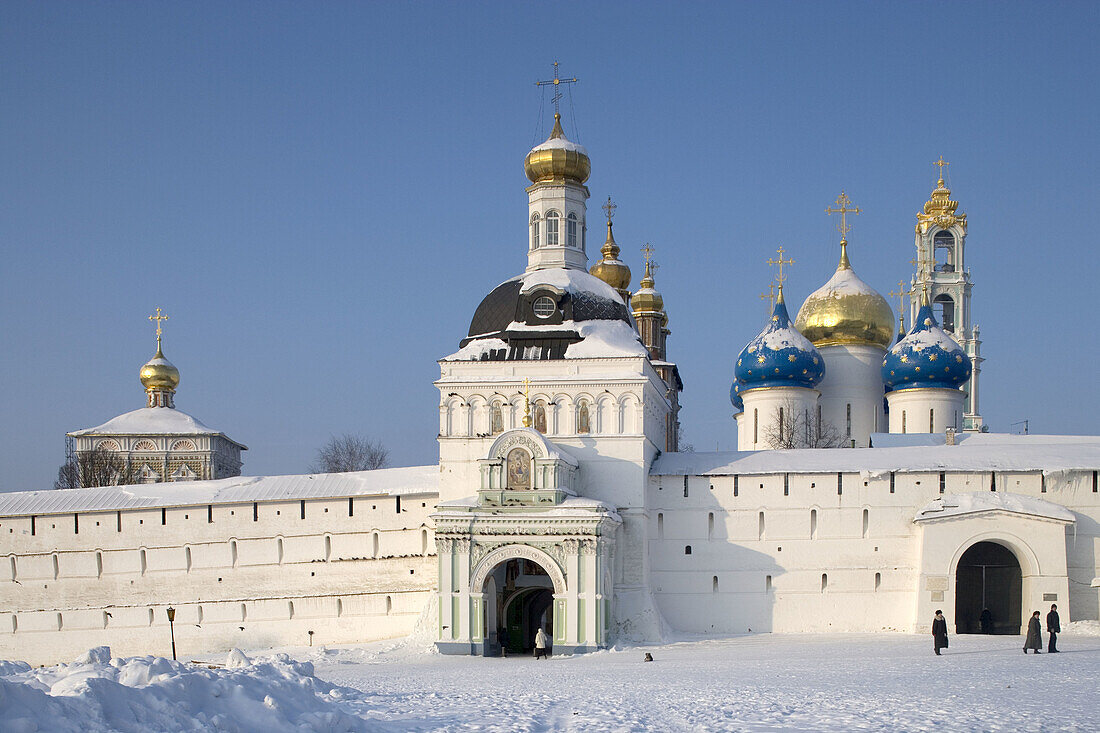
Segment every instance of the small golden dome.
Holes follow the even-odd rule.
[[[620,249],[614,239],[612,231],[612,222],[608,219],[607,226],[607,239],[601,250],[603,258],[590,268],[590,274],[602,280],[621,293],[629,293],[631,274],[629,267],[619,259]]]
[[[630,303],[634,316],[658,313],[664,315],[664,309],[663,298],[660,293],[655,290],[655,282],[652,276],[649,262],[647,261],[644,275],[640,283],[641,287],[632,297]]]
[[[157,389],[174,391],[180,380],[179,370],[163,356],[158,339],[158,347],[155,356],[142,367],[139,373],[140,380],[147,391]]]
[[[560,121],[560,114],[555,113],[555,122],[549,138],[543,143],[531,150],[526,157],[524,165],[526,175],[532,183],[548,181],[561,181],[568,180],[583,184],[590,176],[590,160],[584,147],[570,141],[565,136]]]
[[[892,311],[885,298],[859,278],[851,268],[846,249],[847,240],[841,240],[841,259],[836,271],[830,280],[806,299],[799,311],[796,320],[796,328],[817,347],[837,345],[870,345],[888,349],[894,336]]]

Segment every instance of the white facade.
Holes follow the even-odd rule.
[[[958,389],[941,388],[921,388],[923,389],[893,390],[886,395],[890,410],[889,417],[889,432],[902,434],[913,433],[943,433],[950,429],[956,431],[962,430],[965,395]]]
[[[886,424],[883,408],[883,387],[881,370],[885,350],[876,346],[847,344],[819,346],[818,350],[826,366],[825,377],[819,385],[822,424],[830,426],[837,432],[841,445],[858,448],[868,447],[871,434],[885,431]]]

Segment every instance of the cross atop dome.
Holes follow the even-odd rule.
[[[836,213],[840,213],[840,222],[837,228],[842,236],[842,243],[846,241],[846,235],[852,228],[847,222],[846,218],[848,214],[858,215],[862,213],[862,209],[858,207],[849,207],[852,202],[843,189],[835,202],[837,208],[830,207],[826,207],[825,212],[829,215]]]
[[[560,119],[560,114],[559,103],[563,94],[556,88],[562,84],[570,84],[579,82],[578,78],[574,77],[570,79],[560,79],[558,70],[559,64],[556,60],[553,62],[554,70],[554,77],[550,80],[537,81],[535,86],[540,87],[548,85],[555,87],[552,99],[555,109],[555,117]]]

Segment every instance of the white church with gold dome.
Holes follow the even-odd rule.
[[[1066,620],[1100,619],[1100,438],[987,433],[979,410],[980,336],[970,314],[971,281],[964,259],[967,225],[942,177],[916,221],[917,270],[908,286],[909,318],[894,314],[885,298],[857,275],[858,258],[849,253],[847,216],[859,212],[843,192],[831,210],[841,216],[837,267],[790,317],[781,266],[773,313],[736,359],[730,393],[738,436],[737,452],[679,452],[680,370],[670,358],[668,316],[648,255],[637,291],[613,235],[610,198],[601,257],[588,267],[588,151],[567,137],[557,114],[549,138],[526,155],[527,235],[517,239],[516,275],[488,291],[455,351],[439,360],[438,464],[347,474],[232,478],[243,446],[214,431],[188,433],[167,429],[178,375],[159,351],[143,376],[149,406],[75,435],[86,449],[100,445],[146,457],[151,485],[0,494],[0,552],[9,556],[11,580],[0,589],[0,654],[51,662],[94,644],[144,649],[164,633],[164,609],[174,607],[182,646],[199,652],[241,646],[358,642],[418,631],[444,653],[483,655],[528,652],[539,627],[551,634],[554,653],[585,652],[622,640],[655,641],[673,630],[710,634],[835,631],[926,632],[935,609],[944,609],[958,633],[1017,633],[1030,612],[1056,602]],[[183,440],[231,473],[182,482]]]

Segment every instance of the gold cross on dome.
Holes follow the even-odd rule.
[[[910,290],[905,288],[905,284],[902,280],[897,283],[898,289],[897,291],[891,291],[889,295],[898,298],[899,311],[898,312],[900,315],[904,307],[903,297],[910,295]]]
[[[766,300],[769,302],[768,313],[770,315],[774,309],[775,303],[775,283],[773,280],[769,285],[769,292],[760,294],[759,297],[762,300]]]
[[[843,189],[835,202],[837,208],[827,207],[824,211],[830,215],[836,213],[841,215],[840,223],[837,230],[842,234],[842,239],[846,240],[846,235],[851,229],[846,220],[848,214],[858,215],[862,213],[862,209],[858,207],[849,207],[852,202]]]
[[[525,377],[523,382],[524,384],[524,397],[525,401],[524,416],[522,419],[522,423],[524,427],[531,427],[532,421],[530,411],[530,401],[529,396],[530,378]]]
[[[943,180],[944,176],[944,168],[950,165],[950,163],[944,160],[942,154],[938,160],[933,163],[938,166],[940,170],[939,175],[940,180]]]
[[[649,265],[652,257],[652,253],[655,251],[648,242],[641,248],[641,250],[645,263]]]
[[[554,61],[554,78],[550,80],[545,80],[536,82],[536,86],[541,87],[547,85],[553,85],[555,88],[555,92],[552,100],[555,107],[555,115],[560,114],[559,107],[559,103],[562,96],[559,90],[556,89],[560,84],[569,84],[578,82],[578,79],[575,77],[571,79],[559,79],[558,62]]]
[[[606,217],[609,223],[612,220],[616,210],[618,208],[616,204],[613,203],[611,197],[609,195],[606,203],[601,207],[605,212]]]
[[[161,322],[169,319],[168,315],[162,315],[162,309],[158,307],[156,309],[156,314],[148,316],[149,320],[156,322],[156,334],[159,349],[162,333],[162,327]]]
[[[783,255],[785,250],[781,245],[777,250],[779,257],[778,259],[770,258],[765,262],[770,266],[774,266],[778,265],[778,273],[776,277],[776,281],[781,288],[787,276],[783,272],[784,265],[792,265],[796,262],[792,258],[784,259]]]

